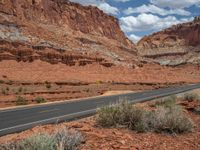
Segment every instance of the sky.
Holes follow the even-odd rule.
[[[200,0],[71,0],[71,1],[79,3],[86,6],[91,5],[95,6],[102,10],[106,13],[115,16],[119,21],[121,28],[128,37],[135,43],[139,41],[143,36],[152,34],[153,33],[169,27],[173,25],[181,23],[190,21],[194,19],[194,17],[200,15]]]

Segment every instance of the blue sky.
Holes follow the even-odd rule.
[[[130,39],[135,43],[144,36],[171,26],[175,24],[191,21],[194,17],[200,15],[200,0],[71,0],[71,1],[80,3],[84,5],[93,5],[97,7],[105,12],[118,18],[120,23],[121,28]]]

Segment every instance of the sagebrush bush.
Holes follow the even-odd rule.
[[[182,97],[183,100],[192,101],[199,101],[200,100],[200,96],[198,94],[194,93],[186,93],[188,94],[184,94],[183,99]]]
[[[191,132],[194,126],[192,121],[184,114],[182,108],[174,103],[169,105],[158,106],[155,111],[146,110],[130,105],[132,104],[124,103],[125,102],[115,105],[106,106],[102,108],[101,107],[98,111],[97,123],[103,127],[110,127],[114,126],[115,127],[118,125],[122,125],[130,129],[140,132],[153,131],[157,132],[178,133]]]
[[[170,107],[176,105],[176,101],[177,97],[175,96],[170,96],[170,97],[159,100],[155,102],[154,106],[159,106]]]
[[[80,132],[74,131],[76,132],[71,132],[65,129],[61,129],[58,131],[57,132],[54,137],[56,142],[56,149],[59,150],[76,150],[79,145],[84,141],[84,138]]]
[[[22,141],[20,145],[22,149],[27,150],[55,150],[56,141],[55,140],[53,136],[47,134],[43,134],[39,133],[41,134],[37,134],[30,137]]]
[[[0,144],[0,150],[21,150],[20,144],[18,143],[7,143],[3,144]]]
[[[191,119],[190,119],[186,116],[185,116],[181,107],[174,105],[176,106],[169,107],[165,107],[161,106],[157,108],[157,109],[153,114],[153,115],[149,121],[150,125],[150,128],[155,131],[158,132],[176,133],[180,133],[191,132],[194,126],[194,125]]]
[[[38,103],[45,103],[46,101],[46,99],[42,97],[37,97],[33,100],[36,101]]]
[[[16,105],[27,105],[27,101],[24,97],[18,96],[16,100]]]
[[[108,106],[102,107],[102,108],[98,110],[98,118],[97,120],[98,124],[99,124],[104,127],[109,127],[116,126],[119,122],[120,116],[119,118],[120,112],[119,108],[118,106],[110,105],[112,106]]]
[[[84,138],[80,132],[73,131],[69,131],[65,128],[66,129],[62,128],[56,132],[52,134],[41,133],[37,134],[34,135],[16,143],[11,143],[1,144],[0,146],[0,150],[76,150],[80,144],[84,141]]]

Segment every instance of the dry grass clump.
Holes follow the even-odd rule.
[[[175,103],[168,105],[159,106],[153,111],[133,106],[130,104],[126,102],[122,102],[115,105],[106,106],[99,109],[98,112],[97,123],[103,127],[111,127],[124,126],[130,129],[134,130],[138,132],[143,132],[152,131],[156,132],[177,133],[181,133],[190,132],[192,131],[194,126],[193,123],[190,118],[187,117],[183,112],[182,108]]]
[[[198,94],[194,93],[189,93],[185,94],[182,98],[183,100],[190,101],[200,101],[200,96]]]
[[[28,138],[23,140],[16,143],[11,143],[1,144],[0,147],[1,150],[76,150],[80,144],[85,140],[80,132],[72,132],[65,129],[59,129],[58,131],[53,134],[42,133],[36,134]]]

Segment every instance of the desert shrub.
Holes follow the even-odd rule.
[[[133,130],[137,131],[138,132],[144,132],[149,131],[148,121],[148,117],[150,112],[147,112],[146,110],[135,107],[133,107],[130,115],[130,122],[128,127]]]
[[[7,84],[12,85],[13,83],[12,79],[11,81],[10,79],[7,83]]]
[[[118,106],[110,105],[111,106],[106,106],[99,109],[98,112],[98,118],[97,120],[98,124],[104,127],[108,127],[115,126],[119,123],[119,117],[120,111]]]
[[[104,83],[100,80],[97,80],[96,83],[98,85]]]
[[[37,134],[30,137],[22,141],[21,144],[22,149],[27,150],[55,150],[56,141],[55,140],[53,136],[47,134],[43,134],[39,133],[41,134]]]
[[[84,138],[80,132],[74,131],[73,132],[68,130],[65,128],[61,128],[56,132],[52,134],[41,133],[33,135],[23,140],[16,143],[12,143],[1,144],[0,146],[0,150],[76,150],[81,143],[84,142]]]
[[[0,84],[3,84],[5,82],[2,80],[0,80]]]
[[[157,109],[153,114],[150,120],[149,119],[149,124],[151,129],[157,132],[177,133],[180,133],[191,132],[194,126],[193,121],[192,123],[191,119],[184,115],[182,108],[179,106],[175,106],[177,105],[170,107],[165,107],[161,106],[157,108]]]
[[[194,93],[188,93],[184,95],[182,99],[185,100],[189,101],[193,101],[200,100],[200,96],[198,94]]]
[[[27,101],[24,97],[18,96],[16,100],[16,105],[26,105],[27,103]]]
[[[21,150],[20,144],[16,142],[17,143],[10,143],[0,144],[0,150]]]
[[[194,113],[199,114],[200,116],[200,107],[196,107],[195,109],[194,107]]]
[[[20,88],[19,86],[18,91],[20,94],[23,90],[23,88],[21,87]]]
[[[155,102],[154,106],[159,106],[170,107],[176,105],[176,101],[177,97],[175,96],[170,96],[170,97],[159,100]]]
[[[130,105],[132,104],[125,103],[121,103],[116,105],[105,106],[99,109],[98,112],[97,123],[103,127],[110,127],[114,126],[115,127],[118,125],[122,125],[130,129],[140,132],[153,131],[157,132],[178,133],[190,132],[193,128],[193,123],[188,117],[184,115],[182,108],[174,103],[167,105],[159,106],[153,111],[147,110],[149,111]]]
[[[8,91],[3,88],[2,87],[1,92],[3,95],[8,95]]]
[[[7,89],[5,90],[10,91],[10,88],[8,87],[5,88]]]
[[[36,97],[34,100],[38,103],[45,103],[46,101],[46,99],[42,97]]]
[[[45,80],[46,88],[49,89],[52,87],[52,86],[50,82],[46,81]]]
[[[59,129],[61,130],[57,131],[54,137],[55,137],[56,145],[56,149],[59,150],[76,150],[79,145],[84,141],[84,138],[80,132],[74,131],[76,132],[71,132],[65,129]]]

